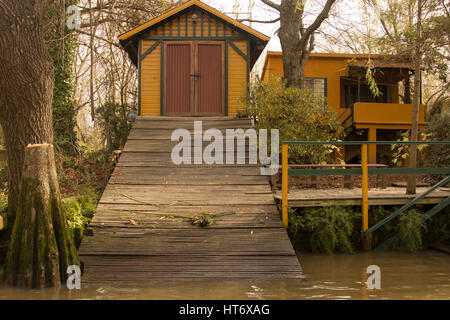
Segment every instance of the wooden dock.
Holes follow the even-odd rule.
[[[84,238],[79,251],[84,267],[83,283],[106,283],[133,284],[156,280],[217,279],[286,279],[303,278],[302,270],[287,234],[282,225],[267,178],[260,175],[259,167],[250,165],[174,165],[171,160],[171,149],[176,143],[170,141],[173,130],[183,128],[193,131],[194,121],[203,120],[203,129],[216,128],[223,131],[228,128],[251,128],[251,121],[226,118],[139,118],[133,128],[118,164],[100,201],[97,212],[91,223],[93,235]],[[203,214],[212,219],[211,225],[204,227],[192,224],[189,217],[199,217]]]
[[[290,189],[288,194],[289,208],[312,207],[335,206],[361,206],[362,192],[361,188],[355,188],[353,189]],[[404,205],[410,202],[418,195],[427,191],[430,188],[417,188],[417,195],[406,195],[405,188],[395,187],[390,187],[386,188],[377,188],[369,189],[369,205]],[[438,204],[450,196],[450,190],[445,188],[440,188],[429,195],[417,204]],[[274,198],[281,203],[281,191],[277,191]]]

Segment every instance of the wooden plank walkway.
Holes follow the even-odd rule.
[[[223,118],[139,118],[132,130],[119,162],[100,201],[97,212],[91,223],[93,236],[84,237],[79,253],[84,265],[83,283],[121,283],[132,284],[156,280],[180,280],[206,278],[231,279],[284,279],[303,278],[301,267],[285,230],[282,225],[267,178],[260,175],[259,166],[249,165],[189,165],[175,166],[171,160],[171,150],[174,143],[169,140],[174,129],[183,128],[193,131],[194,120],[203,120],[203,129],[216,128],[224,132],[228,128],[251,128],[250,120]],[[204,213],[213,215],[214,224],[207,227],[192,225],[189,220],[179,216],[199,216]]]
[[[309,207],[336,206],[361,206],[362,192],[361,188],[355,188],[353,189],[290,189],[288,197],[290,208]],[[409,203],[417,196],[427,191],[430,188],[417,188],[417,195],[406,195],[405,188],[393,187],[389,187],[382,189],[369,189],[369,205],[403,205]],[[450,191],[445,188],[440,188],[429,195],[417,204],[438,204],[450,196]],[[274,198],[280,203],[282,198],[281,191],[277,191]]]

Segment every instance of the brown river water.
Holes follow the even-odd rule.
[[[66,289],[26,290],[0,286],[0,300],[5,299],[121,299],[172,300],[185,299],[192,300],[225,299],[229,300],[264,299],[276,300],[280,299],[299,300],[331,299],[335,300],[366,299],[450,299],[450,255],[431,250],[413,254],[388,252],[327,255],[299,254],[299,258],[304,271],[305,279],[296,281],[257,281],[239,280],[233,281],[157,282],[137,287],[119,287],[112,283],[89,287],[83,286],[81,290],[70,291]],[[381,289],[368,290],[366,283],[368,277],[367,268],[370,264],[380,266]]]

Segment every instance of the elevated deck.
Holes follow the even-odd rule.
[[[223,118],[141,118],[135,123],[116,169],[100,201],[97,212],[91,223],[93,236],[85,237],[79,251],[84,267],[83,283],[125,283],[132,284],[155,280],[184,280],[204,278],[211,279],[290,279],[303,277],[300,265],[286,232],[282,225],[267,178],[260,175],[259,166],[243,165],[189,165],[175,166],[171,160],[172,145],[171,136],[174,129],[183,128],[193,132],[194,121],[203,120],[203,129],[250,128],[250,120]],[[212,220],[212,224],[203,228],[192,224],[189,217],[196,217],[206,213]]]

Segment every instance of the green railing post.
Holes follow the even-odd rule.
[[[289,187],[288,180],[288,170],[289,172],[288,163],[288,145],[282,145],[282,219],[284,227],[288,228],[288,185]]]

